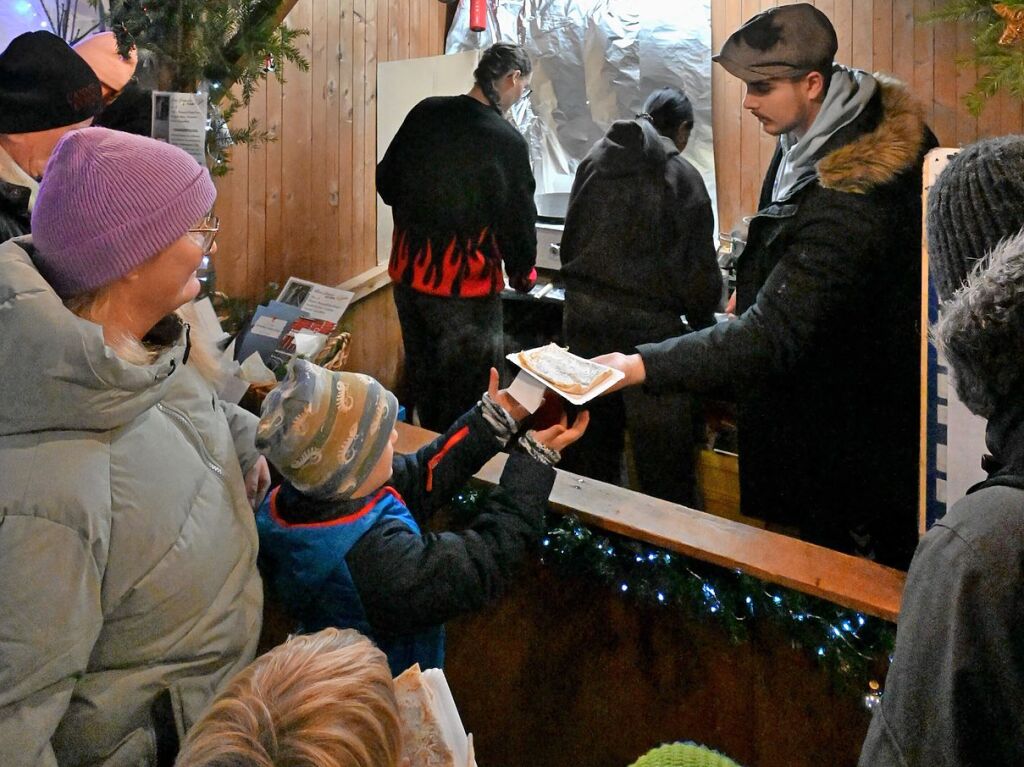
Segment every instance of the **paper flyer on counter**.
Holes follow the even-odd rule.
[[[306,280],[290,277],[278,297],[278,301],[296,306],[301,310],[302,316],[306,319],[332,323],[336,325],[354,296],[352,292],[336,288],[332,288]],[[329,333],[332,328],[320,331]]]
[[[234,357],[240,361],[246,359],[254,352],[258,353],[265,363],[270,364],[273,355],[289,332],[293,322],[300,317],[299,309],[295,306],[272,300],[265,306],[257,307],[247,332],[243,335]]]

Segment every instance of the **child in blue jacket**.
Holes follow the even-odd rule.
[[[488,392],[444,434],[412,455],[395,454],[397,403],[395,396],[370,376],[326,370],[299,358],[290,363],[287,378],[265,398],[256,445],[288,480],[265,499],[256,517],[260,541],[260,566],[268,588],[307,633],[331,626],[356,629],[371,637],[384,650],[395,675],[417,662],[424,668],[443,666],[443,623],[454,616],[477,609],[501,593],[516,566],[544,531],[543,518],[561,449],[579,439],[589,418],[582,412],[570,428],[564,422],[539,432],[530,431],[518,441],[522,450],[510,454],[499,483],[468,527],[458,532],[426,532],[420,528],[437,509],[449,503],[457,490],[511,439],[528,413],[504,390],[497,389],[497,372],[492,370]]]

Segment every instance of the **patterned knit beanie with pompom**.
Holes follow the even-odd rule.
[[[255,445],[299,491],[318,499],[348,499],[370,474],[388,445],[397,418],[398,404],[394,395],[369,375],[330,371],[298,357],[289,362],[287,377],[268,394],[263,404]]]

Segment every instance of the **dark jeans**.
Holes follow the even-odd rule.
[[[619,393],[599,397],[586,404],[591,411],[591,420],[586,433],[579,441],[566,449],[558,468],[615,484],[623,484],[620,470],[624,444],[624,430],[629,432],[638,482],[636,489],[651,496],[693,507],[699,507],[695,476],[695,432],[693,398],[687,392],[651,393],[640,387],[631,387]],[[682,333],[684,328],[677,314],[667,311],[647,311],[617,306],[579,290],[567,292],[564,313],[564,335],[572,351],[587,358],[610,351],[633,352],[637,343],[662,340]]]
[[[502,368],[503,354],[502,331],[502,304],[498,295],[481,298],[452,298],[427,295],[397,283],[394,287],[394,297],[402,330],[405,353],[405,367],[411,403],[418,411],[420,426],[443,433],[456,419],[473,406],[487,389],[490,367]]]
[[[624,430],[629,430],[638,483],[637,490],[651,496],[695,508],[700,507],[696,490],[694,423],[691,397],[685,393],[650,394],[638,387],[594,399],[585,406],[591,412],[591,420],[586,433],[579,441],[566,449],[558,467],[570,472],[618,485],[624,485],[621,468],[624,445]]]

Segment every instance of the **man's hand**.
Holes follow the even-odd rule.
[[[509,394],[507,389],[498,390],[499,375],[497,370],[493,366],[490,370],[490,378],[488,388],[488,393],[491,399],[507,411],[517,422],[521,422],[531,414],[525,408]]]
[[[532,432],[535,440],[539,443],[559,452],[579,439],[584,433],[589,423],[589,411],[584,410],[578,412],[571,427],[568,426],[567,415],[563,412],[559,423],[542,430]]]
[[[625,377],[601,394],[607,394],[629,386],[641,384],[646,380],[646,373],[643,361],[639,354],[632,354],[628,355],[616,352],[593,357],[591,361],[622,371]]]
[[[269,466],[265,457],[261,455],[256,462],[245,476],[245,488],[248,500],[254,510],[258,509],[269,488],[271,480]]]

